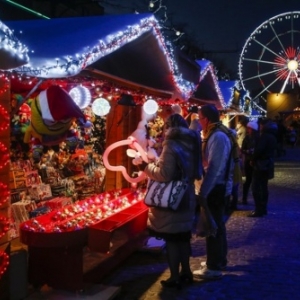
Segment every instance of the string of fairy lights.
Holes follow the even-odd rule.
[[[86,52],[72,56],[56,58],[55,61],[47,61],[46,65],[42,67],[33,67],[28,64],[17,69],[20,73],[35,77],[62,77],[73,76],[90,64],[116,50],[126,43],[127,43],[149,30],[154,30],[156,38],[158,39],[163,49],[172,72],[172,80],[177,89],[182,92],[183,97],[186,101],[196,89],[196,85],[183,79],[182,75],[179,71],[177,64],[174,61],[174,52],[173,43],[179,40],[185,33],[173,26],[168,26],[169,19],[167,6],[163,2],[163,0],[150,0],[148,3],[148,10],[152,12],[154,16],[141,20],[141,23],[129,27],[125,30],[111,35],[108,42],[100,40],[98,44],[89,48]],[[223,107],[227,108],[218,85],[218,80],[213,78],[215,88]],[[99,1],[99,5],[102,3],[113,6],[118,9],[128,9],[129,7],[122,4],[117,4],[110,1]],[[174,40],[166,39],[167,31],[173,32],[175,36]],[[254,103],[258,111],[264,114],[264,109]],[[215,72],[213,66],[211,71]],[[139,13],[136,8],[135,13]]]
[[[4,106],[0,105],[0,132],[1,136],[9,131],[10,119],[8,110]],[[0,142],[0,171],[8,165],[10,157],[7,143],[5,140]],[[7,184],[0,181],[0,210],[9,200],[10,194],[10,190]],[[0,251],[0,279],[7,270],[9,263],[9,255],[4,251]],[[10,223],[9,219],[5,216],[0,216],[0,239],[7,233],[10,227]],[[0,80],[2,85],[0,89],[0,95],[6,92],[10,87],[8,78],[2,74],[0,77]]]
[[[151,16],[141,19],[139,24],[136,24],[129,26],[125,30],[110,34],[106,41],[100,40],[98,44],[90,47],[82,53],[78,54],[74,57],[70,55],[67,58],[61,57],[54,60],[48,60],[43,67],[37,66],[31,66],[30,63],[15,69],[15,71],[29,76],[45,78],[59,78],[77,75],[82,70],[94,62],[107,55],[115,51],[127,43],[137,38],[147,31],[154,31],[154,35],[157,39],[166,57],[172,76],[173,83],[177,90],[181,92],[184,99],[188,99],[194,90],[196,85],[182,78],[182,75],[179,70],[174,58],[175,54],[171,42],[165,40],[161,32],[159,24],[155,17],[151,15]]]

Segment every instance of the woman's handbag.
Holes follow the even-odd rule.
[[[169,208],[167,209],[175,210],[178,208],[181,201],[189,185],[189,183],[187,179],[178,180],[174,180],[169,182],[160,182],[153,180],[149,179],[147,188],[147,192],[144,199],[144,202],[147,206],[152,207]]]
[[[144,200],[145,204],[150,207],[156,207],[168,209],[173,210],[177,210],[186,191],[189,185],[189,180],[185,174],[183,166],[183,162],[181,156],[177,154],[178,160],[178,164],[181,171],[181,180],[173,180],[169,182],[160,182],[150,179],[149,179],[147,187],[147,191]]]
[[[200,208],[200,216],[196,229],[196,235],[200,237],[207,237],[211,236],[215,237],[217,232],[217,226],[214,219],[211,214],[206,202],[206,200],[204,204],[202,201]]]

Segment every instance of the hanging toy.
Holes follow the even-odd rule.
[[[25,103],[23,103],[19,109],[18,116],[19,114],[19,121],[20,129],[22,133],[25,133],[27,129],[30,124],[31,114],[31,109],[29,105]]]
[[[66,138],[67,133],[75,119],[80,118],[85,119],[84,115],[80,109],[75,103],[69,94],[65,90],[58,86],[50,86],[49,88],[41,92],[36,98],[32,100],[31,107],[32,114],[30,124],[25,133],[24,140],[25,143],[29,143],[32,136],[33,137],[38,138],[42,144],[48,146],[57,145]]]

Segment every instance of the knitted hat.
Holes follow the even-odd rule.
[[[65,90],[58,86],[50,86],[49,88],[39,93],[39,99],[40,107],[43,119],[49,121],[60,121],[69,119],[74,118],[81,118],[85,119],[84,114],[76,104],[70,95]]]
[[[247,127],[252,128],[252,129],[257,131],[258,130],[258,126],[257,122],[251,121],[247,123]]]

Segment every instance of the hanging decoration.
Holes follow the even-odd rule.
[[[9,152],[7,147],[1,142],[0,143],[0,170],[8,164],[9,160]]]
[[[10,117],[7,110],[1,105],[0,106],[0,131],[3,131],[8,129],[10,121]]]
[[[158,110],[159,107],[156,101],[152,99],[149,99],[144,103],[143,108],[146,113],[150,115],[155,114]]]
[[[0,209],[2,205],[8,202],[10,193],[7,185],[1,182],[0,183]]]
[[[85,87],[81,85],[71,89],[69,92],[70,96],[73,98],[74,102],[78,105],[80,109],[84,109],[90,104],[91,100],[91,94],[88,88]]]
[[[4,217],[1,217],[0,215],[0,239],[2,238],[9,229],[10,225],[8,218]]]
[[[103,162],[106,168],[112,171],[120,171],[123,175],[126,180],[131,183],[137,183],[143,180],[147,177],[145,173],[143,172],[139,172],[138,177],[132,178],[134,177],[129,176],[125,167],[121,165],[117,166],[112,166],[109,162],[108,157],[110,152],[118,147],[126,145],[131,147],[137,150],[140,154],[142,158],[145,162],[148,162],[148,158],[147,155],[142,147],[136,142],[134,138],[130,137],[126,140],[119,141],[110,145],[105,151],[103,155]]]
[[[94,100],[92,104],[92,110],[95,115],[100,116],[104,116],[108,114],[110,110],[110,105],[108,101],[106,99],[102,98],[98,98]]]
[[[49,146],[58,144],[65,139],[67,132],[70,128],[75,118],[80,118],[85,119],[84,115],[68,93],[63,89],[58,86],[52,85],[47,90],[40,92],[39,96],[32,100],[31,109],[32,109],[31,122],[25,133],[24,139],[24,143],[29,143],[32,137],[39,139],[43,145],[47,145]]]

